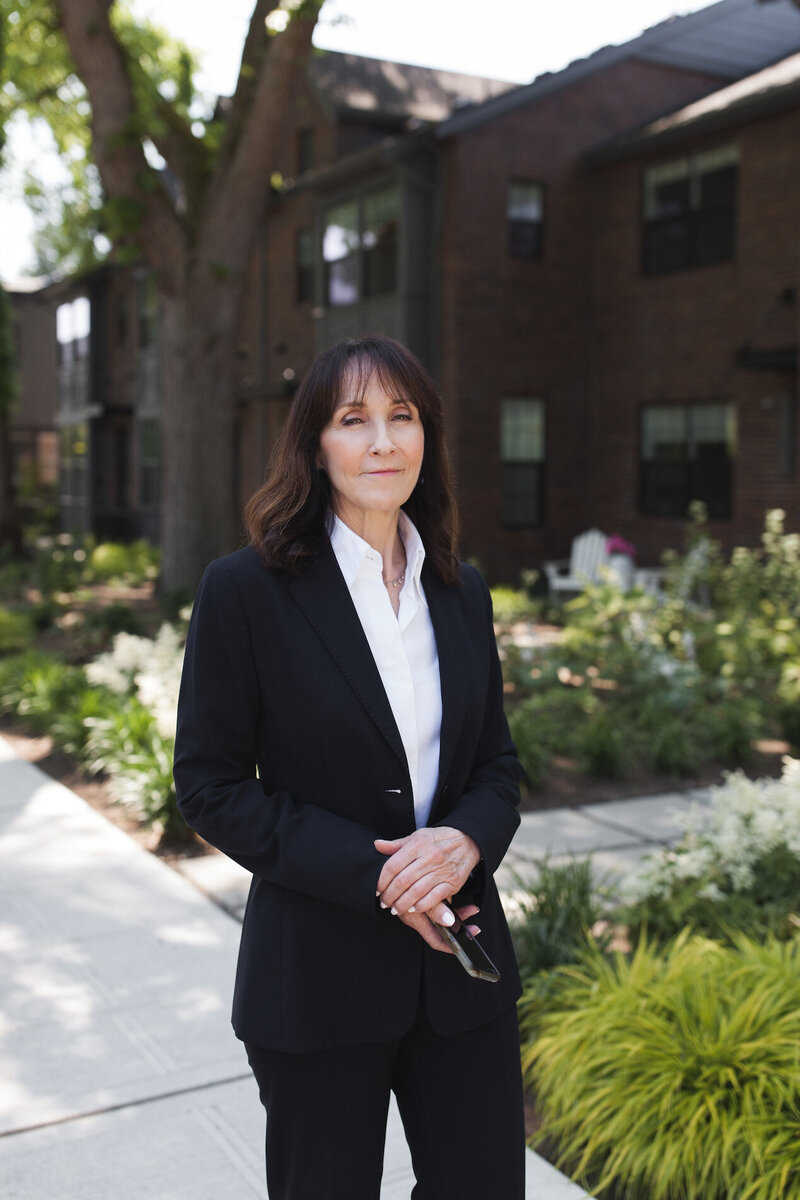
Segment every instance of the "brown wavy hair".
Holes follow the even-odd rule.
[[[332,509],[329,476],[317,466],[320,437],[339,403],[344,386],[361,396],[374,375],[391,398],[411,401],[418,410],[424,431],[424,454],[419,480],[403,508],[418,529],[426,551],[426,560],[437,576],[448,586],[458,581],[457,536],[457,512],[444,435],[442,404],[434,382],[414,355],[403,345],[389,336],[375,334],[341,342],[317,356],[298,388],[271,457],[266,481],[251,497],[243,513],[249,539],[266,566],[298,572],[328,544]]]

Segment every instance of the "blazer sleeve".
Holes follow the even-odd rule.
[[[481,850],[482,861],[458,899],[464,902],[481,894],[489,878],[499,867],[519,824],[520,782],[522,772],[504,712],[502,671],[495,638],[490,593],[482,577],[475,572],[485,616],[489,671],[482,724],[466,785],[448,813],[436,824],[457,828],[471,836]]]
[[[275,884],[376,917],[380,914],[375,898],[377,881],[385,859],[374,848],[375,831],[316,805],[296,803],[285,790],[267,794],[256,772],[260,692],[247,619],[235,579],[224,560],[218,560],[207,568],[197,591],[188,633],[178,707],[174,768],[178,806],[185,820],[202,837],[255,874]]]

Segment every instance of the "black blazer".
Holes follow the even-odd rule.
[[[519,980],[507,927],[492,878],[518,825],[519,767],[503,711],[501,674],[492,627],[489,593],[477,570],[463,565],[460,584],[447,588],[426,568],[422,578],[437,642],[443,705],[439,780],[429,824],[457,827],[476,839],[484,859],[471,881],[480,910],[481,939],[502,973],[499,985],[471,979],[452,956],[439,954],[376,903],[376,884],[385,858],[374,849],[374,837],[400,837],[415,830],[411,784],[401,739],[378,671],[331,546],[300,575],[265,568],[251,547],[211,563],[198,588],[188,635],[178,714],[174,772],[180,810],[197,833],[254,873],[243,924],[233,1008],[234,1030],[240,1038],[271,1049],[305,1051],[352,1043],[394,1039],[408,1030],[417,1010],[422,972],[429,1018],[436,1031],[458,1033],[484,1023],[511,1007],[519,994]]]

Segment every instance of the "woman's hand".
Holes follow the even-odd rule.
[[[469,835],[450,827],[424,827],[403,838],[393,840],[377,839],[375,845],[378,851],[388,856],[378,880],[377,891],[382,907],[391,909],[398,916],[427,914],[433,922],[446,925],[452,923],[452,915],[444,903],[464,886],[471,872],[480,860],[480,852],[475,842]]]
[[[397,914],[398,918],[405,924],[416,931],[431,948],[437,951],[453,954],[451,950],[438,931],[437,927],[425,913]],[[459,918],[463,921],[480,911],[476,905],[466,905],[455,910]],[[471,923],[466,928],[476,937],[480,931],[479,926]]]

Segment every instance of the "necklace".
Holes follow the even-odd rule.
[[[384,582],[387,587],[397,590],[401,589],[404,583],[406,574],[406,568],[404,568],[402,572],[393,580],[385,580]]]

